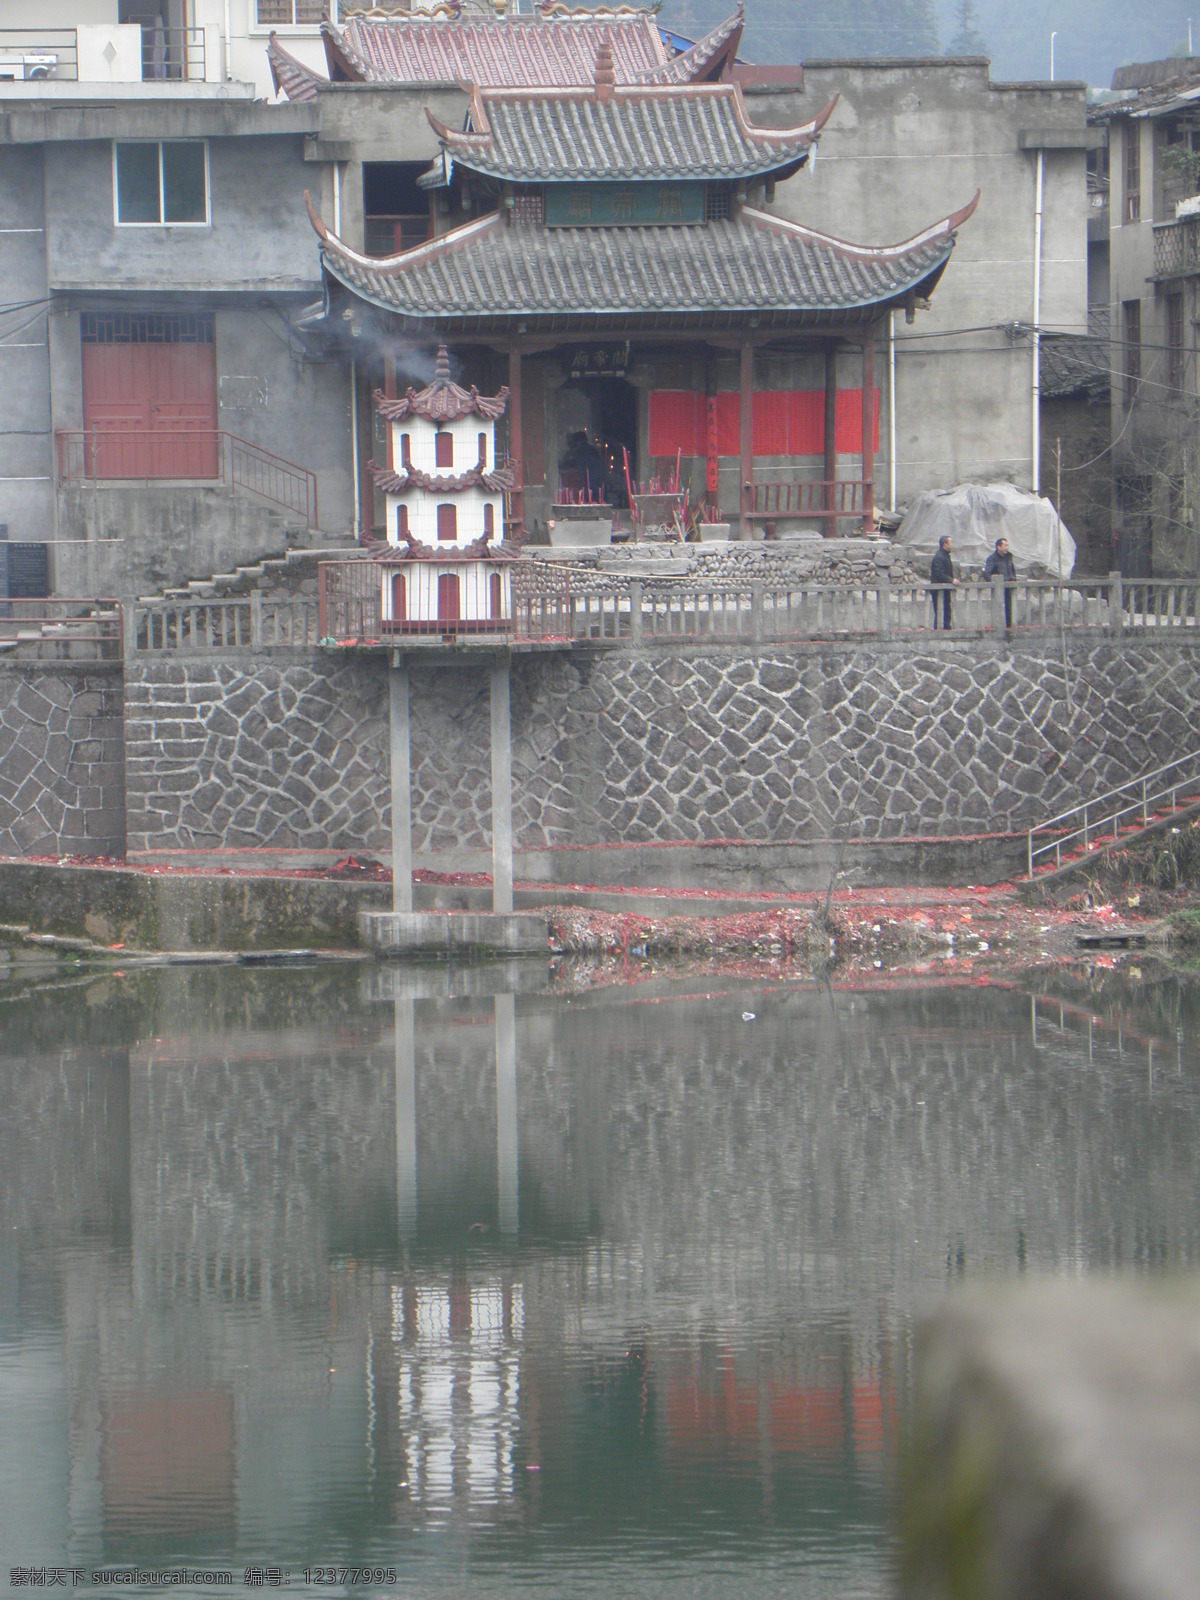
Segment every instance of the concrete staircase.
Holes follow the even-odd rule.
[[[138,597],[144,602],[167,601],[208,600],[247,594],[266,584],[276,584],[294,591],[310,583],[315,590],[317,566],[322,560],[366,558],[367,552],[363,547],[348,541],[327,546],[301,546],[285,548],[282,552],[210,577],[190,580],[184,585],[168,587],[155,595]]]

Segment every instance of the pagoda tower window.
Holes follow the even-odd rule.
[[[489,615],[491,619],[498,620],[503,618],[503,595],[501,578],[499,572],[491,572],[489,580]]]
[[[406,579],[404,573],[396,573],[392,576],[391,587],[391,618],[393,622],[407,619],[407,608]]]
[[[483,511],[483,527],[484,535],[489,539],[493,539],[495,530],[494,519],[494,506],[490,501],[485,503]]]
[[[445,503],[437,505],[437,534],[439,541],[457,542],[457,507],[451,503]]]
[[[487,433],[481,431],[478,435],[478,461],[481,467],[487,468]]]
[[[454,466],[453,435],[448,431],[438,431],[435,435],[435,464],[439,468]]]
[[[406,468],[411,467],[411,437],[409,433],[405,432],[400,436],[401,456],[402,465]]]
[[[407,540],[409,533],[409,509],[407,504],[401,503],[397,508],[397,534],[400,541]]]

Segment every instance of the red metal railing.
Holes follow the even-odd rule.
[[[122,481],[211,480],[254,495],[303,517],[307,528],[318,525],[317,474],[227,431],[202,429],[92,430],[57,430],[56,437],[59,480]]]
[[[323,644],[399,645],[406,639],[502,639],[508,642],[565,642],[575,635],[573,609],[578,603],[564,574],[544,569],[534,574],[527,563],[449,557],[425,561],[379,560],[320,563],[318,636]]]

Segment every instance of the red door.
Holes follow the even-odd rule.
[[[438,578],[438,623],[452,623],[457,624],[460,618],[460,582],[457,574],[441,574]]]
[[[214,344],[210,341],[185,343],[82,343],[82,356],[85,457],[89,473],[101,478],[213,478],[218,476],[217,393]]]

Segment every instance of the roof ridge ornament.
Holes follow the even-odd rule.
[[[595,90],[597,100],[605,103],[611,100],[615,83],[615,73],[611,43],[604,37],[598,46],[595,67]]]

